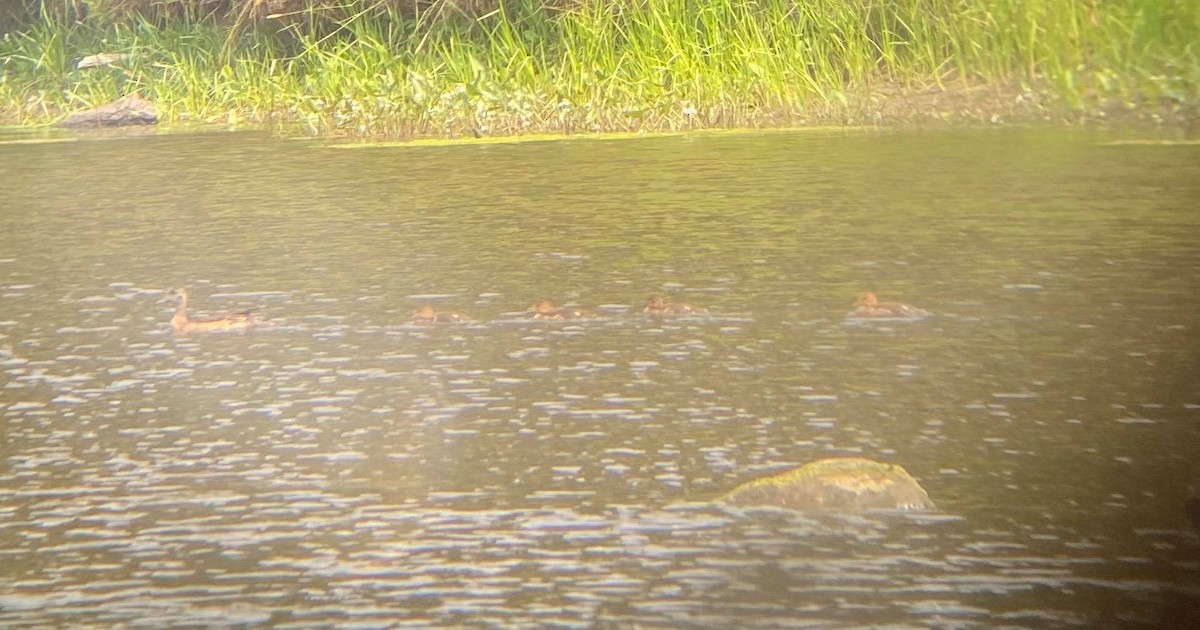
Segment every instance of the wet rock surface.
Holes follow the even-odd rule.
[[[901,466],[860,458],[832,458],[815,461],[787,472],[745,483],[723,497],[725,503],[738,506],[773,506],[804,511],[823,511],[856,512],[877,509],[921,510],[935,507],[925,491]]]

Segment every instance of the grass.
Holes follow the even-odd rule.
[[[879,95],[974,94],[965,87],[989,86],[990,101],[949,100],[940,113],[1007,117],[1021,102],[1035,114],[1076,117],[1126,111],[1161,117],[1194,117],[1200,108],[1200,3],[1184,0],[561,0],[557,7],[533,0],[465,4],[440,1],[425,9],[377,0],[328,4],[250,21],[247,3],[228,0],[225,16],[185,17],[103,11],[105,0],[92,0],[100,8],[82,22],[50,17],[0,38],[0,123],[40,124],[136,90],[155,101],[165,121],[268,124],[313,134],[403,138],[771,126],[801,123],[872,123],[905,112],[883,105]],[[99,52],[129,53],[127,62],[102,68],[76,69],[79,58]]]

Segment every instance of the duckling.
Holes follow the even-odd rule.
[[[244,311],[230,314],[215,318],[192,320],[187,313],[188,303],[188,294],[185,288],[176,288],[168,291],[166,296],[161,301],[176,302],[176,310],[170,321],[173,328],[177,333],[204,332],[222,330],[243,329],[262,323],[255,319],[251,311]]]
[[[692,314],[705,312],[705,309],[697,307],[691,304],[685,302],[675,303],[667,303],[662,297],[656,296],[651,296],[642,312],[657,315]]]
[[[441,323],[457,323],[470,322],[471,318],[456,312],[435,312],[431,306],[425,305],[413,312],[412,319],[414,323],[424,324]]]
[[[931,316],[929,312],[903,303],[879,302],[874,294],[870,292],[865,292],[858,297],[856,309],[849,314],[852,317],[918,318]]]
[[[566,307],[559,307],[549,300],[544,299],[536,301],[532,306],[534,319],[560,320],[577,319],[591,317],[592,313],[588,311]]]

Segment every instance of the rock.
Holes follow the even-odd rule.
[[[873,509],[896,510],[921,510],[935,507],[925,490],[901,466],[860,458],[830,458],[816,461],[784,473],[748,482],[739,486],[722,498],[723,503],[736,506],[772,506],[804,511],[860,512]]]
[[[152,125],[157,123],[158,117],[154,104],[133,93],[123,97],[111,103],[80,112],[73,113],[58,124],[61,126],[75,128],[98,127],[111,127],[137,125]]]

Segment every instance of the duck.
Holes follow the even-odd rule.
[[[532,305],[534,319],[559,320],[578,319],[592,316],[592,313],[588,311],[566,307],[559,307],[550,300],[543,299],[536,302]]]
[[[244,311],[228,314],[220,317],[204,319],[191,319],[187,313],[188,303],[188,292],[183,288],[170,289],[162,301],[176,302],[176,310],[170,322],[176,333],[204,332],[224,330],[244,329],[262,323],[256,319],[251,311]]]
[[[456,312],[435,312],[431,306],[426,305],[419,308],[413,312],[412,319],[415,323],[423,324],[442,323],[457,323],[470,322],[471,318]]]
[[[856,308],[849,315],[853,317],[915,318],[927,317],[932,315],[927,311],[906,304],[893,302],[879,302],[874,293],[866,292],[859,295]]]
[[[650,296],[643,311],[645,313],[657,315],[674,314],[692,314],[704,312],[704,310],[686,302],[672,303],[667,303],[661,296]]]

